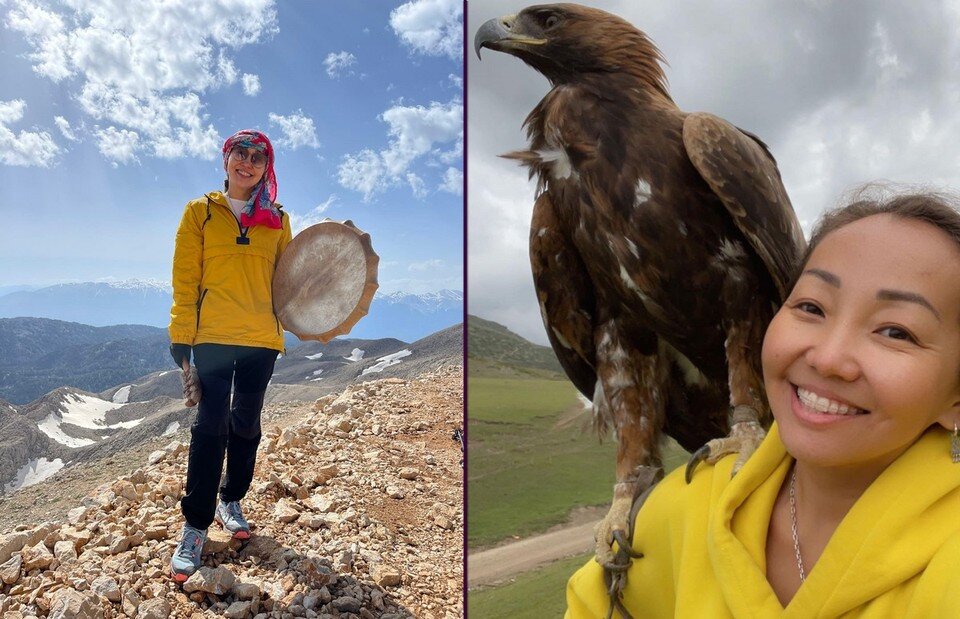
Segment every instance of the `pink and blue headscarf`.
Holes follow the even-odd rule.
[[[259,225],[280,229],[283,225],[279,211],[274,205],[277,194],[277,182],[274,169],[274,150],[268,137],[260,131],[248,130],[240,130],[225,141],[222,149],[224,165],[226,171],[229,156],[232,149],[238,146],[245,149],[254,148],[265,154],[268,160],[262,178],[252,190],[251,197],[242,210],[240,224],[245,227]]]

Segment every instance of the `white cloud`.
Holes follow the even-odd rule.
[[[459,139],[462,135],[462,104],[458,99],[444,105],[433,101],[429,107],[418,106],[408,107],[399,105],[385,111],[381,118],[390,125],[388,134],[394,139],[389,150],[383,154],[385,164],[392,173],[399,174],[416,158],[430,152],[434,144],[442,144]]]
[[[417,53],[433,56],[446,56],[453,59],[462,58],[462,3],[458,0],[413,0],[391,11],[390,23],[396,35]]]
[[[420,198],[427,196],[427,192],[424,181],[415,173],[410,172],[406,174],[406,179],[415,197]]]
[[[23,118],[26,104],[23,100],[18,99],[9,101],[0,101],[0,163],[6,165],[48,167],[61,150],[47,131],[28,131],[22,130],[17,134],[7,127],[8,124],[19,122]]]
[[[140,97],[113,89],[101,83],[88,82],[83,87],[77,99],[84,111],[99,120],[106,120],[115,125],[123,125],[145,138],[145,144],[151,148],[153,156],[168,159],[189,156],[212,160],[218,156],[221,141],[217,131],[210,125],[203,124],[208,116],[201,113],[203,107],[198,94],[191,92],[181,95],[163,97],[150,93]]]
[[[259,94],[261,87],[259,78],[257,75],[244,73],[241,79],[244,92],[244,94],[251,97]]]
[[[440,259],[431,259],[421,262],[412,263],[408,266],[408,270],[412,272],[420,272],[439,269],[445,265],[444,261]]]
[[[53,10],[34,0],[14,0],[6,18],[6,27],[21,34],[32,49],[27,55],[36,73],[57,83],[68,78],[83,111],[96,119],[140,136],[140,151],[153,156],[172,158],[187,156],[216,159],[220,139],[204,112],[200,94],[237,82],[239,74],[232,55],[244,44],[271,38],[278,30],[274,0],[212,0],[185,5],[180,2],[147,2],[68,0]],[[249,91],[248,79],[244,76],[244,91]]]
[[[114,163],[139,163],[136,153],[141,148],[140,137],[136,132],[111,126],[103,130],[97,128],[95,133],[100,151],[107,159]]]
[[[18,0],[8,14],[6,24],[8,28],[21,32],[29,43],[34,46],[34,51],[27,56],[36,63],[32,70],[57,82],[73,74],[68,54],[69,42],[63,19],[59,14],[44,9],[34,3]]]
[[[314,208],[305,215],[299,215],[289,209],[285,209],[290,217],[292,231],[294,235],[306,228],[320,222],[324,219],[323,214],[337,201],[337,194],[331,194],[325,201]]]
[[[318,148],[320,144],[317,138],[313,119],[304,115],[301,109],[289,116],[283,116],[272,113],[268,114],[270,123],[280,126],[284,136],[274,140],[278,146],[296,149],[302,146],[308,146],[314,148]]]
[[[343,187],[364,193],[364,201],[369,200],[373,195],[385,189],[386,185],[385,178],[386,172],[379,155],[371,150],[365,149],[356,155],[346,155],[338,168],[338,181]]]
[[[462,90],[463,88],[463,79],[460,75],[450,74],[449,73],[448,78],[451,82],[457,89]]]
[[[338,53],[329,53],[323,62],[329,77],[336,78],[345,72],[349,75],[355,74],[352,70],[347,71],[348,68],[356,64],[356,57],[351,53],[346,51],[342,51]]]
[[[463,172],[457,168],[449,167],[444,174],[443,181],[439,187],[440,190],[455,194],[456,195],[462,195],[463,185]]]
[[[427,155],[432,155],[444,161],[450,153],[462,153],[462,102],[456,99],[445,104],[433,101],[428,107],[397,105],[385,111],[380,118],[388,124],[389,145],[378,153],[366,148],[358,154],[345,156],[338,170],[341,186],[363,192],[365,202],[374,195],[397,183],[407,182],[417,197],[425,195],[419,175],[411,179],[408,169],[413,162]],[[451,144],[453,149],[444,152],[434,148],[438,145]]]
[[[78,141],[78,140],[68,120],[61,116],[55,116],[54,121],[63,136],[70,141]]]

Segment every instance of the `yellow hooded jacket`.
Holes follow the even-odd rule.
[[[729,477],[735,457],[726,457],[712,467],[701,464],[689,486],[684,483],[683,470],[674,471],[654,490],[636,518],[632,547],[646,555],[632,562],[623,603],[634,618],[776,618],[941,619],[960,617],[960,465],[950,462],[948,433],[938,426],[931,428],[875,480],[839,524],[823,553],[785,609],[766,580],[765,550],[767,530],[774,501],[792,463],[774,425],[765,441],[733,480]],[[570,578],[567,588],[567,618],[605,617],[609,604],[600,567],[593,559]]]
[[[282,230],[260,225],[242,229],[222,192],[212,192],[188,203],[177,232],[173,265],[173,302],[169,332],[171,342],[193,345],[207,343],[261,347],[282,351],[284,347],[283,328],[274,312],[272,300],[273,275],[280,255],[292,239],[289,217],[281,210]]]

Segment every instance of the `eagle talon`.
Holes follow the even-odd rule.
[[[707,459],[710,453],[710,449],[709,444],[706,444],[693,453],[688,462],[685,471],[685,479],[687,484],[691,483],[693,474],[699,463]]]
[[[618,555],[622,553],[631,558],[642,558],[643,554],[633,550],[631,543],[626,536],[626,532],[618,529],[612,533],[614,539],[617,543],[619,548]]]
[[[625,573],[629,568],[632,562],[628,562],[624,563],[614,562],[606,562],[601,564],[604,569],[615,574],[620,574]]]

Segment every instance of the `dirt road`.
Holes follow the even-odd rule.
[[[478,553],[469,553],[467,562],[468,588],[496,584],[520,573],[532,570],[538,567],[566,557],[591,551],[594,545],[593,530],[598,520],[572,526],[515,542]]]

